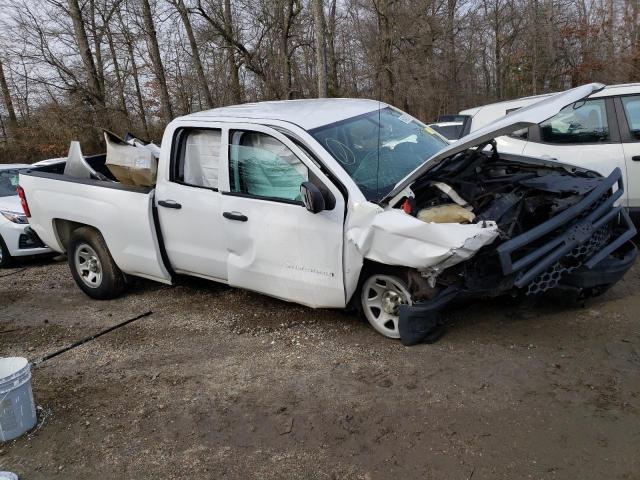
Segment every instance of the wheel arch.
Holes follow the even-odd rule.
[[[59,245],[63,250],[66,253],[68,249],[69,241],[73,232],[80,228],[87,227],[91,228],[102,234],[96,226],[89,224],[70,220],[55,218],[57,219],[53,219],[53,230]]]
[[[416,294],[418,298],[427,298],[433,296],[438,289],[429,286],[427,280],[421,275],[419,271],[413,268],[404,266],[384,264],[365,258],[361,267],[356,288],[346,304],[351,308],[355,307],[357,302],[359,302],[359,297],[362,286],[365,280],[372,274],[378,274],[397,275],[401,273],[403,278],[407,283],[412,294]]]

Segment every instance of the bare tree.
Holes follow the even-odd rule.
[[[201,92],[205,99],[205,103],[208,108],[213,108],[214,104],[213,98],[206,78],[200,56],[199,49],[193,30],[188,11],[183,0],[169,0],[174,6],[179,13],[188,39],[192,54],[192,59],[194,67],[195,68]]]
[[[0,88],[2,92],[4,103],[8,113],[9,121],[9,127],[15,126],[17,123],[17,119],[16,114],[14,109],[11,95],[5,75],[1,58],[0,61]]]
[[[317,97],[328,97],[327,65],[326,50],[326,33],[324,10],[324,4],[323,0],[312,0],[315,35],[316,59],[317,83]]]
[[[87,78],[88,84],[88,90],[91,96],[91,100],[94,105],[100,107],[104,107],[105,101],[101,82],[87,35],[85,27],[85,20],[82,15],[78,0],[68,0],[69,14],[73,23],[75,38],[79,51]]]
[[[142,12],[145,34],[154,71],[159,86],[162,109],[162,115],[166,123],[170,122],[173,117],[172,105],[170,100],[165,72],[163,64],[152,14],[151,6],[148,0],[140,0]]]

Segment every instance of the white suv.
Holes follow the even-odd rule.
[[[6,164],[0,166],[0,268],[10,266],[14,258],[51,253],[53,251],[46,247],[33,231],[29,229],[27,218],[24,213],[16,189],[18,185],[19,171],[25,171],[31,166],[24,164]]]
[[[640,224],[640,83],[620,85],[608,86],[584,100],[568,106],[556,115],[539,124],[517,132],[509,136],[497,138],[498,150],[502,153],[510,153],[546,159],[562,159],[562,162],[597,171],[608,176],[617,166],[622,170],[626,189],[623,200],[636,224]],[[550,96],[550,94],[493,104],[461,111],[460,115],[468,115],[468,132],[472,132],[520,108],[530,105]]]

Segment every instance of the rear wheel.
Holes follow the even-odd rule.
[[[6,268],[10,267],[13,263],[13,258],[10,254],[8,249],[4,241],[0,235],[0,268]]]
[[[400,338],[399,327],[399,310],[401,304],[412,305],[413,301],[403,274],[391,273],[373,273],[368,275],[362,284],[360,292],[360,309],[373,328],[379,333],[388,338]]]
[[[102,235],[95,229],[88,227],[82,227],[73,232],[69,241],[68,260],[71,272],[77,285],[89,296],[96,299],[111,299],[117,297],[124,291],[125,285],[124,275],[112,259]]]

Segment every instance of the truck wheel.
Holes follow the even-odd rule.
[[[374,329],[385,337],[397,339],[400,335],[398,327],[399,321],[399,308],[402,303],[410,305],[414,302],[409,291],[407,281],[403,272],[392,269],[378,273],[373,272],[366,274],[360,288],[359,297],[359,309]]]
[[[10,254],[8,249],[2,237],[0,235],[0,268],[6,268],[10,267],[13,263],[13,258]]]
[[[97,230],[89,227],[83,227],[74,231],[70,237],[68,249],[68,260],[71,272],[76,283],[87,295],[95,299],[111,299],[117,297],[124,291],[125,285],[124,275],[112,259],[103,237]]]

